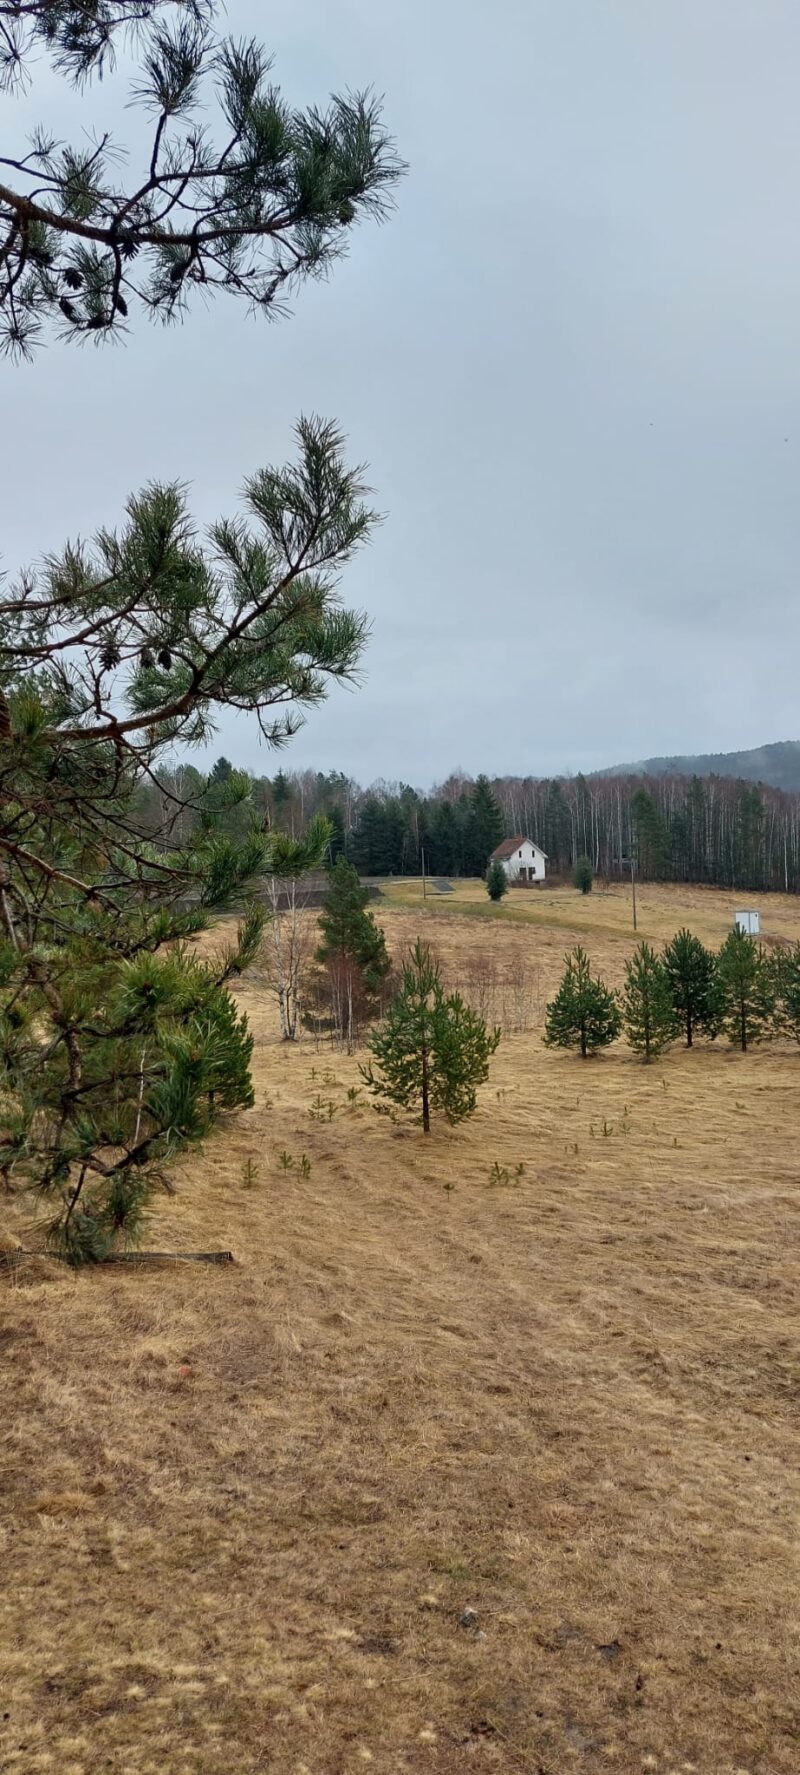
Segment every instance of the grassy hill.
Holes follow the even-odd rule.
[[[786,740],[743,751],[690,755],[658,756],[634,763],[619,765],[597,774],[607,776],[637,774],[657,776],[672,775],[716,775],[760,782],[788,791],[800,791],[800,741]]]

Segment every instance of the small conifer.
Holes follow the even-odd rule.
[[[459,994],[445,995],[440,968],[429,947],[418,939],[403,969],[401,985],[382,1026],[374,1032],[368,1043],[374,1059],[360,1071],[368,1089],[376,1096],[403,1109],[419,1111],[424,1133],[429,1134],[431,1110],[440,1109],[452,1125],[471,1115],[476,1107],[476,1089],[488,1076],[489,1062],[499,1043],[500,1029],[489,1030],[483,1020],[471,1011]]]
[[[578,1048],[583,1058],[617,1039],[621,1026],[621,1014],[615,993],[606,987],[601,977],[592,977],[588,955],[578,945],[565,959],[565,970],[556,997],[546,1006],[546,1045]]]
[[[648,1062],[680,1031],[680,1020],[674,1004],[669,978],[663,963],[648,943],[642,941],[626,964],[626,978],[623,999],[625,1029],[629,1045]]]
[[[694,1034],[699,1030],[713,1038],[719,1025],[720,999],[715,957],[696,936],[685,928],[680,930],[663,951],[663,963],[669,981],[674,1007],[680,1018],[688,1047],[692,1047]]]
[[[589,894],[592,890],[594,874],[590,857],[583,855],[576,860],[573,871],[573,884],[575,888],[585,895]]]
[[[717,969],[721,998],[721,1021],[730,1041],[746,1051],[749,1045],[767,1033],[775,1010],[776,996],[774,972],[762,947],[752,937],[737,926],[731,930],[717,957]]]
[[[500,860],[495,860],[490,863],[487,873],[487,891],[491,902],[499,903],[508,891],[508,882],[506,872]]]

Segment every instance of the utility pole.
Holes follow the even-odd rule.
[[[629,867],[631,874],[632,900],[633,928],[636,933],[638,929],[637,920],[636,887],[635,876],[636,864],[636,860],[635,856],[623,857],[616,859],[623,867]]]

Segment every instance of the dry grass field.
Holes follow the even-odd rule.
[[[299,1775],[655,1772],[659,1775],[796,1775],[799,1765],[797,1596],[800,1501],[797,1136],[800,1131],[800,1052],[780,1043],[742,1056],[723,1045],[672,1051],[646,1069],[621,1045],[587,1064],[541,1046],[541,1007],[576,936],[614,982],[632,943],[629,894],[520,893],[491,917],[479,886],[417,907],[418,884],[394,884],[379,912],[395,951],[420,931],[437,945],[451,978],[524,983],[535,1027],[503,1039],[473,1121],[429,1137],[376,1116],[357,1095],[358,1059],[277,1042],[275,1012],[255,974],[240,989],[255,1035],[256,1104],[176,1169],[177,1195],[158,1204],[148,1244],[178,1250],[231,1248],[237,1264],[73,1273],[36,1258],[0,1284],[3,1405],[0,1767],[20,1775]],[[729,926],[735,898],[710,892],[645,889],[639,933],[659,940],[684,923],[717,942]],[[759,902],[768,934],[800,935],[800,903],[776,897]],[[7,1237],[21,1236],[24,1206],[9,1197],[1,1219]]]

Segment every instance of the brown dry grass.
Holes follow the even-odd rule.
[[[160,1205],[151,1243],[186,1249],[230,1245],[239,1267],[72,1275],[40,1261],[3,1285],[4,1560],[0,1764],[26,1775],[223,1775],[490,1771],[796,1775],[796,1594],[798,1521],[797,1176],[800,1055],[791,1049],[674,1051],[646,1070],[621,1047],[590,1064],[545,1051],[537,1031],[503,1041],[474,1121],[427,1140],[347,1102],[358,1062],[277,1044],[272,1009],[254,979],[241,988],[256,1035],[257,1103],[179,1170],[180,1195]],[[592,956],[616,979],[631,939],[614,902],[542,895],[535,916],[490,920],[386,907],[392,945],[429,931],[456,975],[470,952],[523,955],[551,989],[570,930],[538,922],[547,911],[585,930]],[[650,890],[642,931],[660,937],[685,919],[704,935],[722,936],[730,914],[725,897]],[[769,927],[800,925],[797,902],[762,901]],[[488,1171],[525,1163],[519,1184],[493,1188]],[[280,1151],[310,1157],[310,1177],[280,1170]],[[336,1107],[329,1121],[308,1114],[317,1098]],[[242,1187],[248,1158],[259,1168],[253,1188]]]
[[[800,907],[796,896],[773,894],[753,897],[750,893],[693,886],[676,887],[636,883],[638,938],[633,933],[631,888],[627,882],[606,887],[598,881],[586,897],[567,886],[511,889],[498,906],[489,902],[484,882],[455,880],[450,894],[438,894],[429,882],[425,901],[420,880],[399,878],[384,884],[383,895],[392,908],[425,912],[446,919],[465,914],[503,925],[514,924],[554,933],[560,943],[581,941],[604,960],[603,942],[617,936],[628,945],[642,938],[657,944],[669,939],[683,922],[709,945],[718,947],[732,926],[735,910],[754,905],[761,908],[762,935],[766,943],[800,939]]]

